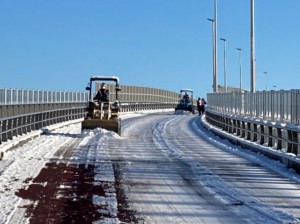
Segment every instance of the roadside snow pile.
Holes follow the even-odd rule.
[[[13,137],[13,139],[6,142],[2,142],[2,143],[0,146],[0,160],[5,158],[7,151],[12,148],[15,147],[17,147],[43,134],[48,134],[52,131],[62,127],[77,123],[82,121],[82,119],[75,119],[77,120],[73,120],[55,124],[42,128],[38,130],[34,130],[26,134],[19,136]]]

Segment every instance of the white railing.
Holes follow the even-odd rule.
[[[56,91],[34,90],[26,90],[14,89],[2,88],[0,91],[0,105],[9,105],[32,104],[59,103],[88,102],[88,92],[74,92]],[[179,99],[179,93],[174,92],[165,90],[146,87],[130,86],[121,86],[121,91],[119,94],[119,102],[145,102],[176,103]],[[110,100],[114,100],[115,96],[114,85],[108,85],[111,93]]]
[[[300,90],[280,90],[278,91],[264,91],[253,93],[248,92],[242,93],[238,92],[222,93],[211,93],[207,94],[207,100],[208,104],[214,111],[219,112],[238,115],[244,116],[255,117],[266,120],[275,121],[285,122],[293,124],[298,125],[300,124]]]
[[[28,90],[12,89],[2,88],[4,89],[0,89],[0,105],[6,105],[29,104],[33,104],[56,103],[66,103],[83,102],[87,102],[88,98],[88,93],[78,92],[53,91],[37,90]]]

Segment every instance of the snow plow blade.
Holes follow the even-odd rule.
[[[121,124],[120,126],[121,121],[119,118],[117,119],[106,120],[94,119],[87,119],[83,121],[82,122],[82,130],[86,129],[90,129],[101,128],[105,129],[109,131],[112,131],[118,134],[119,135],[121,135]]]

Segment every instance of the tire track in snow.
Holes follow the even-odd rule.
[[[198,189],[194,183],[194,177],[191,168],[180,160],[172,159],[166,152],[171,148],[164,140],[166,133],[165,124],[174,119],[174,117],[169,115],[149,115],[141,118],[134,119],[132,123],[123,128],[123,133],[122,138],[107,142],[110,147],[110,157],[119,163],[124,182],[122,187],[128,198],[129,206],[137,211],[137,216],[141,218],[147,223],[242,223],[247,223],[247,219],[234,214],[231,210],[215,199],[204,189]],[[206,198],[212,199],[215,203],[206,199]],[[173,150],[175,154],[177,150]]]
[[[157,134],[165,133],[164,137],[159,137],[164,140],[168,146],[168,150],[163,151],[174,160],[179,160],[191,168],[192,172],[197,176],[194,183],[197,186],[201,185],[209,191],[218,200],[231,207],[238,213],[244,215],[255,222],[265,222],[266,220],[271,223],[277,223],[283,220],[292,223],[298,221],[293,216],[275,208],[253,197],[230,185],[214,172],[215,165],[220,163],[217,155],[222,156],[222,150],[213,148],[197,134],[197,130],[192,130],[196,127],[192,124],[199,118],[182,116],[160,125]],[[235,171],[234,163],[227,168],[232,169],[231,176]],[[210,151],[200,149],[205,146],[210,147]],[[248,165],[253,168],[249,161],[243,164]],[[181,128],[181,135],[178,135],[179,126]],[[216,163],[211,160],[208,159],[215,159]],[[246,168],[243,173],[247,173]],[[174,136],[179,136],[175,138]]]

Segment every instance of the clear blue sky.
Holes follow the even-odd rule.
[[[30,0],[0,0],[0,88],[13,88],[74,91],[83,91],[91,75],[115,75],[119,77],[121,84],[160,88],[178,92],[182,88],[192,88],[197,96],[203,96],[212,91],[212,25],[206,18],[213,18],[214,0],[57,0],[46,1]],[[299,89],[300,63],[299,41],[300,23],[299,12],[300,0],[255,0],[255,7],[257,78],[257,90],[263,90],[266,86],[266,78],[264,72],[268,72],[268,88],[287,89]],[[239,61],[237,47],[242,49],[242,63],[243,87],[250,89],[250,0],[218,0],[218,38],[227,38],[227,69],[228,85],[239,87]],[[223,85],[223,43],[218,39],[218,83]]]

